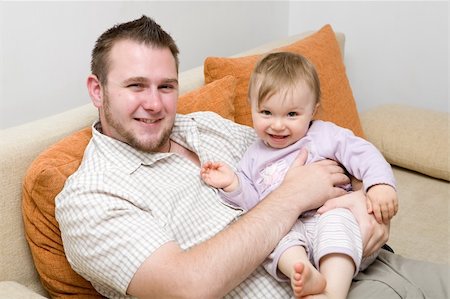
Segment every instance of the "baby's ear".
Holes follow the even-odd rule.
[[[317,103],[315,106],[313,113],[313,117],[317,112],[319,108],[320,104],[321,103]]]

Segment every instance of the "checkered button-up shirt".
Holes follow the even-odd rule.
[[[60,226],[66,255],[73,269],[91,282],[98,292],[110,298],[127,298],[126,290],[134,274],[145,259],[166,242],[175,241],[185,250],[212,237],[237,218],[243,211],[222,204],[216,190],[203,183],[199,175],[199,167],[184,157],[171,153],[145,153],[138,151],[126,144],[102,134],[100,124],[93,125],[93,137],[86,149],[82,163],[77,171],[67,181],[63,191],[56,197],[56,216]],[[196,153],[202,163],[208,160],[223,161],[235,167],[247,148],[256,139],[253,130],[221,118],[211,112],[199,112],[187,115],[177,115],[171,139]],[[289,298],[291,293],[289,284],[279,284],[260,266],[252,275],[228,294],[226,298]]]

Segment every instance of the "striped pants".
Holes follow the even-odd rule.
[[[332,253],[339,253],[347,255],[354,261],[355,267],[355,275],[372,263],[375,259],[379,252],[363,259],[362,254],[363,250],[362,245],[362,240],[359,226],[354,216],[348,209],[342,208],[337,208],[321,215],[315,214],[306,215],[299,218],[291,230],[280,242],[264,263],[265,269],[274,277],[281,282],[290,280],[280,272],[277,267],[281,254],[291,246],[304,246],[309,259],[314,266],[320,270],[319,263],[322,257]]]

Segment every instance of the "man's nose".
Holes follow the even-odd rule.
[[[162,99],[160,94],[158,90],[149,90],[149,92],[144,94],[143,93],[142,106],[145,110],[157,111],[161,110],[162,104]]]

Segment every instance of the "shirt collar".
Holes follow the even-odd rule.
[[[112,164],[125,170],[130,174],[137,170],[142,165],[151,165],[159,160],[164,159],[174,154],[172,153],[148,153],[140,151],[125,143],[102,133],[102,127],[99,120],[92,125],[93,138],[93,142],[104,158]],[[190,140],[197,138],[192,138],[193,132],[197,132],[196,123],[193,117],[177,114],[173,130],[170,138],[184,146],[192,150],[192,145]]]
[[[170,153],[147,153],[140,151],[125,143],[102,133],[101,123],[98,121],[92,126],[93,137],[93,141],[100,154],[113,165],[125,170],[126,172],[130,174],[137,170],[142,165],[149,165],[160,159],[162,159],[170,155]]]

